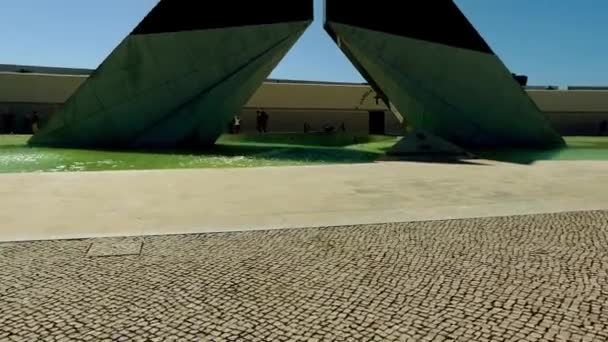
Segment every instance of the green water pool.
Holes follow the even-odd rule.
[[[169,169],[194,168],[225,168],[324,164],[339,163],[363,163],[372,162],[382,157],[385,153],[400,138],[384,136],[357,136],[346,134],[271,134],[263,136],[253,135],[223,135],[213,148],[203,151],[109,151],[31,147],[26,144],[30,136],[16,135],[0,135],[0,173],[27,172],[95,171],[118,170]],[[482,158],[523,164],[527,164],[542,160],[608,160],[608,137],[566,137],[568,147],[551,151],[506,149],[502,150],[477,150],[473,152]]]
[[[26,144],[30,136],[20,135],[0,136],[0,173],[27,172],[93,171],[159,169],[204,168],[224,168],[323,164],[332,163],[361,163],[373,161],[383,155],[385,151],[397,141],[396,137],[373,136],[356,136],[344,134],[326,135],[282,134],[261,136],[255,135],[222,136],[214,147],[204,151],[110,151],[32,147]]]
[[[565,137],[567,147],[558,149],[550,150],[518,149],[498,149],[478,150],[472,151],[481,158],[516,163],[527,164],[543,160],[569,160],[573,161],[578,160],[592,160],[608,161],[608,137],[582,137]]]

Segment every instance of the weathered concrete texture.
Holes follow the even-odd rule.
[[[132,148],[137,147],[171,147],[184,144],[208,145],[213,143],[225,129],[233,115],[237,114],[312,21],[312,3],[304,0],[293,1],[288,5],[275,0],[256,3],[245,1],[228,1],[210,2],[202,12],[198,3],[162,0],[130,35],[126,37],[65,104],[31,140],[30,144],[57,146]],[[247,17],[233,15],[235,10],[246,11]]]
[[[405,4],[390,0],[375,2],[373,7],[364,2],[356,3],[344,0],[326,0],[327,11],[325,28],[348,57],[368,81],[392,105],[404,116],[409,125],[428,132],[460,146],[506,146],[551,147],[565,144],[562,139],[498,57],[493,52],[452,1],[410,1]]]
[[[0,202],[0,241],[211,232],[242,230],[343,225],[511,215],[597,209],[608,209],[608,162],[567,162],[551,161],[525,165],[508,164],[477,160],[467,164],[387,162],[369,164],[237,169],[110,172],[0,174]]]
[[[271,231],[144,238],[144,247],[140,256],[86,258],[85,254],[90,245],[100,240],[80,240],[0,244],[0,340],[13,341],[195,341],[202,340],[225,341],[445,341],[606,341],[608,334],[608,211],[532,216]]]
[[[30,140],[35,145],[111,147],[171,146],[188,142],[213,143],[225,128],[231,117],[237,113],[301,34],[309,23],[286,23],[215,30],[128,36],[109,57],[52,118],[42,131]]]

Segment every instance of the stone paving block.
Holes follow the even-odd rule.
[[[0,341],[55,341],[60,339],[102,341],[234,340],[239,341],[393,341],[451,340],[460,341],[605,341],[608,310],[608,210],[544,215],[265,231],[124,238],[0,243]],[[88,248],[91,255],[125,257],[84,257]]]
[[[121,256],[140,255],[142,249],[143,243],[142,239],[138,238],[124,238],[120,239],[101,239],[93,241],[86,255],[89,257],[106,257]]]

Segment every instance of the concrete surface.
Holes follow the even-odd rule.
[[[530,166],[482,161],[475,161],[483,165],[437,164],[405,162],[385,162],[372,164],[236,169],[110,172],[2,174],[0,180],[0,241],[213,232],[302,227],[328,226],[511,215],[601,209],[608,209],[608,162],[539,162]]]
[[[127,238],[20,242],[0,243],[0,341],[301,341],[305,342],[322,341],[514,341],[608,341],[608,211],[597,211],[510,217],[248,232]],[[138,255],[123,256],[120,247],[102,257],[84,256],[96,245],[119,247],[139,242],[144,246]]]

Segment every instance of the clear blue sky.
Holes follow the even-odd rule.
[[[496,52],[513,72],[529,74],[531,84],[580,85],[608,85],[608,0],[455,0]],[[57,66],[95,68],[104,58],[153,6],[159,0],[107,0],[99,1],[77,0],[0,0],[0,64],[25,64]],[[271,77],[312,80],[361,81],[361,78],[330,40],[321,27],[322,9],[321,0],[315,0],[317,20],[274,72]]]

